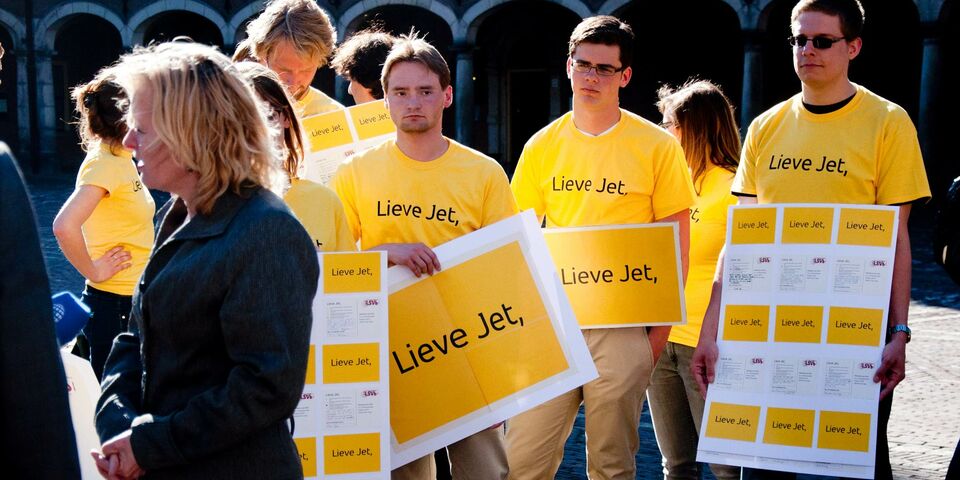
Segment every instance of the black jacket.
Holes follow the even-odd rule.
[[[172,200],[161,223],[154,250],[134,295],[130,331],[117,337],[105,367],[102,394],[98,403],[96,425],[102,442],[132,427],[131,443],[136,460],[150,478],[278,478],[302,478],[300,460],[286,424],[300,397],[305,379],[312,317],[311,308],[319,273],[316,253],[307,233],[278,197],[261,188],[245,190],[243,196],[228,192],[220,197],[209,215],[198,214],[181,228],[187,210],[181,200]]]

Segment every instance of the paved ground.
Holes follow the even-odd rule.
[[[895,479],[943,479],[960,434],[960,403],[955,399],[960,393],[960,356],[956,353],[960,342],[960,289],[933,263],[930,248],[931,214],[921,209],[910,219],[914,254],[912,303],[909,321],[915,334],[908,348],[907,380],[897,389],[888,433]],[[56,244],[50,226],[57,211],[72,190],[72,180],[61,178],[31,179],[33,197],[38,213],[41,237],[53,291],[69,290],[78,294],[82,289],[82,278],[65,260]],[[659,456],[649,416],[645,410],[640,428],[641,448],[637,456],[638,478],[648,479],[661,478]],[[568,442],[563,463],[557,477],[561,479],[584,479],[583,419],[581,415],[575,426],[574,434]],[[808,480],[817,477],[801,476]]]

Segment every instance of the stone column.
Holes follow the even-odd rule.
[[[924,31],[921,81],[919,98],[918,137],[930,171],[930,161],[934,162],[945,159],[933,159],[934,154],[938,152],[936,144],[939,110],[936,102],[940,96],[940,78],[943,74],[940,45],[938,36],[933,28],[925,28]]]
[[[27,52],[24,50],[16,52],[17,69],[16,92],[16,97],[17,103],[15,107],[18,121],[18,128],[19,150],[20,158],[25,159],[29,157],[30,143],[30,109],[29,102],[30,98],[29,91],[28,75]]]
[[[456,76],[454,88],[454,100],[456,108],[456,140],[465,145],[472,147],[474,90],[473,67],[474,60],[473,46],[461,45],[455,49],[456,53]]]
[[[487,116],[486,120],[487,134],[487,146],[486,153],[495,158],[505,152],[500,138],[504,138],[501,134],[505,117],[501,114],[503,103],[501,89],[502,83],[500,71],[494,63],[486,66],[487,96]],[[504,158],[503,161],[509,160]]]
[[[741,106],[740,111],[740,120],[741,130],[744,134],[751,121],[762,111],[762,77],[763,73],[762,56],[762,46],[760,33],[755,30],[747,30],[743,31],[744,38],[744,63]]]
[[[349,82],[343,78],[339,75],[336,75],[334,85],[334,97],[337,101],[343,105],[347,105],[349,103],[353,103],[352,98],[348,99],[350,96],[348,92]]]
[[[37,94],[36,98],[37,106],[40,143],[40,154],[43,159],[50,159],[56,151],[56,134],[55,127],[56,115],[52,65],[52,52],[48,50],[38,50],[35,55],[37,76],[36,81]]]

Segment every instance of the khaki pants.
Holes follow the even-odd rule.
[[[596,480],[620,479],[633,480],[636,472],[635,456],[639,447],[638,431],[644,394],[653,369],[652,354],[645,327],[583,330],[583,334],[599,373],[599,378],[509,420],[507,432],[507,455],[509,462],[511,480],[541,480],[554,478],[562,460],[564,445],[572,429],[580,403],[584,404],[587,454],[587,471],[589,478]]]
[[[452,444],[446,448],[451,465],[451,475],[454,480],[503,480],[507,478],[507,459],[504,447],[504,427],[493,429],[484,430]],[[391,476],[392,480],[436,480],[436,465],[432,453],[392,471]]]

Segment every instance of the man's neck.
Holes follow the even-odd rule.
[[[439,130],[419,133],[408,133],[397,130],[397,134],[396,145],[405,155],[414,160],[422,162],[427,162],[435,160],[443,155],[449,149],[449,142],[442,134]]]
[[[621,113],[619,107],[599,109],[598,110],[583,108],[577,108],[575,103],[573,111],[573,121],[576,128],[581,131],[593,135],[598,135],[608,130],[616,124],[620,119]]]
[[[802,99],[804,103],[817,106],[830,105],[840,102],[850,97],[856,93],[856,88],[848,79],[844,79],[843,81],[831,86],[819,88],[806,85],[802,85]]]

